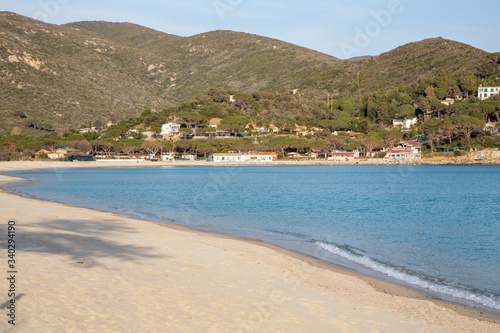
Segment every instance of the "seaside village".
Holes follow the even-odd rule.
[[[281,128],[273,124],[256,128],[251,124],[247,124],[243,133],[235,133],[219,128],[222,119],[212,118],[206,127],[198,127],[194,124],[183,121],[172,121],[161,125],[161,132],[140,132],[136,130],[129,130],[114,140],[118,141],[138,136],[143,140],[152,144],[142,150],[142,154],[134,152],[129,154],[113,152],[110,147],[97,147],[95,151],[83,151],[70,147],[58,146],[53,149],[43,149],[37,152],[33,157],[57,160],[80,161],[93,161],[97,159],[131,159],[152,161],[201,160],[217,163],[232,163],[245,162],[268,163],[279,160],[317,160],[354,163],[358,161],[413,163],[418,163],[422,158],[422,149],[434,148],[442,152],[454,152],[463,148],[457,147],[433,147],[426,135],[418,135],[408,140],[397,142],[391,147],[374,150],[367,145],[362,149],[354,149],[349,151],[317,149],[294,147],[281,148],[274,151],[230,151],[223,153],[213,153],[209,154],[190,151],[175,151],[175,149],[164,150],[161,144],[154,145],[154,142],[168,141],[174,143],[180,140],[203,140],[220,139],[229,140],[237,138],[256,138],[266,136],[300,137],[313,136],[318,133],[325,132],[325,129],[311,128],[296,125],[291,128]],[[409,134],[418,123],[418,118],[397,118],[392,120],[392,127],[400,129],[403,134]],[[500,87],[487,87],[479,86],[477,95],[480,100],[485,100],[500,93]],[[354,140],[363,138],[365,134],[352,131],[332,131],[332,136],[348,136]],[[489,122],[484,125],[484,132],[490,135],[500,135],[500,129],[495,122]],[[440,101],[442,104],[449,105],[467,96],[457,96]],[[81,134],[100,130],[99,128],[80,129]],[[425,114],[426,119],[439,118],[439,114]]]

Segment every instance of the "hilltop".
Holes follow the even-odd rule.
[[[436,77],[440,71],[444,71],[450,75],[455,76],[460,75],[464,76],[471,75],[480,74],[482,66],[489,61],[487,52],[481,50],[465,44],[441,38],[433,38],[407,44],[373,58],[373,64],[367,63],[367,68],[360,86],[361,91],[366,92],[378,91],[388,86],[407,86],[421,79],[427,79]]]
[[[63,25],[62,27],[67,27],[89,31],[102,38],[130,47],[142,47],[161,41],[168,41],[180,38],[181,37],[164,33],[138,25],[130,23],[116,23],[101,21],[84,21],[80,22],[76,22]]]

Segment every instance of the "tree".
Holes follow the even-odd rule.
[[[357,128],[359,132],[366,134],[368,133],[369,127],[369,122],[365,119],[363,119],[359,124]]]
[[[440,136],[435,132],[433,132],[427,135],[427,142],[431,147],[431,148],[437,145],[440,141]]]
[[[114,146],[112,143],[104,141],[101,141],[97,143],[98,145],[98,149],[102,150],[103,151],[105,155],[109,155],[114,148]]]
[[[253,109],[253,107],[255,100],[253,96],[252,95],[244,94],[238,94],[234,96],[235,102],[235,106],[239,108],[244,112]]]
[[[128,139],[124,139],[126,140],[120,140],[119,143],[120,144],[119,149],[122,153],[124,153],[128,155],[132,155],[136,153],[139,149],[139,147],[142,143],[142,140]]]
[[[26,114],[22,111],[20,110],[16,110],[15,112],[14,110],[14,114],[13,112],[14,116],[15,116],[19,118],[27,118]]]
[[[386,148],[393,148],[396,144],[400,142],[402,138],[402,136],[401,132],[397,131],[393,131],[389,132],[383,136],[383,142]]]
[[[490,101],[483,101],[479,103],[477,110],[479,112],[483,115],[485,123],[489,122],[490,120],[490,115],[492,115],[495,113],[496,109],[494,104]]]
[[[387,103],[381,103],[379,106],[377,113],[377,118],[378,122],[382,124],[388,125],[392,122],[391,121],[389,114],[389,107]]]
[[[341,97],[339,101],[339,108],[343,111],[345,111],[352,115],[356,114],[360,111],[356,102],[353,98],[349,97]]]
[[[150,154],[155,155],[162,150],[163,146],[160,142],[157,141],[147,140],[140,145],[139,148],[146,151],[146,152]]]
[[[440,125],[438,130],[440,134],[441,134],[448,139],[449,144],[451,144],[455,134],[456,130],[456,128],[454,124],[450,121],[445,121]]]
[[[282,154],[283,157],[286,157],[286,150],[289,149],[291,144],[288,138],[281,136],[277,137],[276,137],[271,140],[270,145],[272,150],[280,150]]]
[[[35,129],[39,129],[41,125],[41,124],[38,120],[31,118],[29,118],[24,121],[24,125],[28,127],[31,127]]]
[[[323,141],[317,140],[315,140],[310,143],[310,149],[314,151],[324,150],[327,146],[325,142]]]
[[[191,112],[182,112],[176,115],[176,117],[184,121],[189,124],[193,125],[195,127],[195,131],[198,127],[205,126],[208,120],[206,116],[197,113]]]
[[[90,152],[92,147],[91,143],[86,140],[74,140],[69,143],[71,147],[83,152]]]
[[[162,150],[165,151],[171,152],[173,149],[173,145],[172,143],[167,141],[164,141],[160,143],[164,146],[163,147]]]
[[[152,131],[156,133],[160,133],[161,131],[161,125],[157,122],[151,122],[149,125]]]
[[[326,148],[329,150],[340,150],[344,149],[344,142],[341,138],[335,137],[333,137],[329,139],[326,144]]]
[[[432,104],[440,102],[436,94],[436,90],[434,87],[430,86],[425,89],[426,98],[430,101],[429,102]]]
[[[429,115],[428,115],[432,108],[431,109],[431,104],[429,100],[427,98],[423,98],[419,100],[418,105],[420,112],[424,114],[424,117],[427,121],[429,117]]]
[[[381,142],[376,138],[372,136],[367,136],[363,141],[363,145],[366,147],[367,151],[367,152],[371,152],[373,149],[381,146]]]
[[[141,113],[141,117],[144,118],[152,115],[152,111],[150,109],[146,109]]]
[[[205,159],[207,156],[208,155],[212,154],[217,151],[216,147],[210,142],[206,141],[199,144],[198,143],[197,149],[198,153],[203,154]]]
[[[187,152],[192,150],[193,146],[193,141],[189,140],[180,140],[175,142],[174,146],[173,146],[176,151],[182,151],[183,153],[187,153]]]
[[[415,108],[413,105],[405,104],[400,106],[396,108],[396,114],[398,117],[405,118],[410,118],[415,117]]]
[[[470,138],[473,134],[482,132],[481,131],[484,126],[484,122],[481,120],[477,118],[468,116],[456,116],[453,120],[467,141],[468,142],[470,142]]]
[[[109,138],[117,138],[128,131],[130,127],[130,125],[126,122],[121,122],[121,123],[114,125],[113,125],[107,129],[103,135],[104,137]]]
[[[221,124],[218,127],[224,130],[230,131],[234,136],[235,136],[239,135],[237,134],[244,131],[248,121],[245,117],[239,116],[229,116],[221,120]]]
[[[372,100],[368,100],[366,110],[366,117],[373,121],[374,120],[377,118],[377,111],[378,107],[376,103]]]
[[[212,87],[207,91],[207,95],[211,97],[214,102],[219,103],[226,102],[228,101],[228,97],[227,94],[220,90],[220,89],[216,87]]]
[[[477,79],[476,77],[472,75],[468,75],[468,76],[461,77],[459,81],[460,82],[460,86],[462,90],[467,92],[471,95],[473,95],[477,90],[478,85],[477,84]]]

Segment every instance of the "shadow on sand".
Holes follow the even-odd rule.
[[[98,221],[78,219],[58,220],[42,223],[36,223],[19,227],[17,246],[20,252],[33,252],[60,255],[87,267],[99,265],[97,260],[101,258],[111,258],[129,261],[138,261],[145,258],[160,257],[154,254],[154,248],[150,247],[129,245],[119,241],[121,235],[133,234],[136,230],[112,219]]]

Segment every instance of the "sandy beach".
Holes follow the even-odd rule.
[[[5,278],[0,285],[2,308],[0,331],[15,332],[496,332],[500,331],[500,315],[431,299],[402,287],[356,275],[314,259],[253,241],[236,239],[232,237],[190,230],[182,227],[137,220],[113,214],[21,197],[0,191],[2,235],[0,239],[4,260],[0,263],[7,278],[15,274],[14,283]],[[71,167],[125,167],[178,165],[182,163],[163,164],[119,161],[88,163],[38,162],[0,162],[0,172]],[[9,222],[15,223],[15,273],[8,274],[7,233]],[[15,326],[9,323],[10,304],[9,289],[15,288]],[[16,178],[0,175],[0,186]]]

